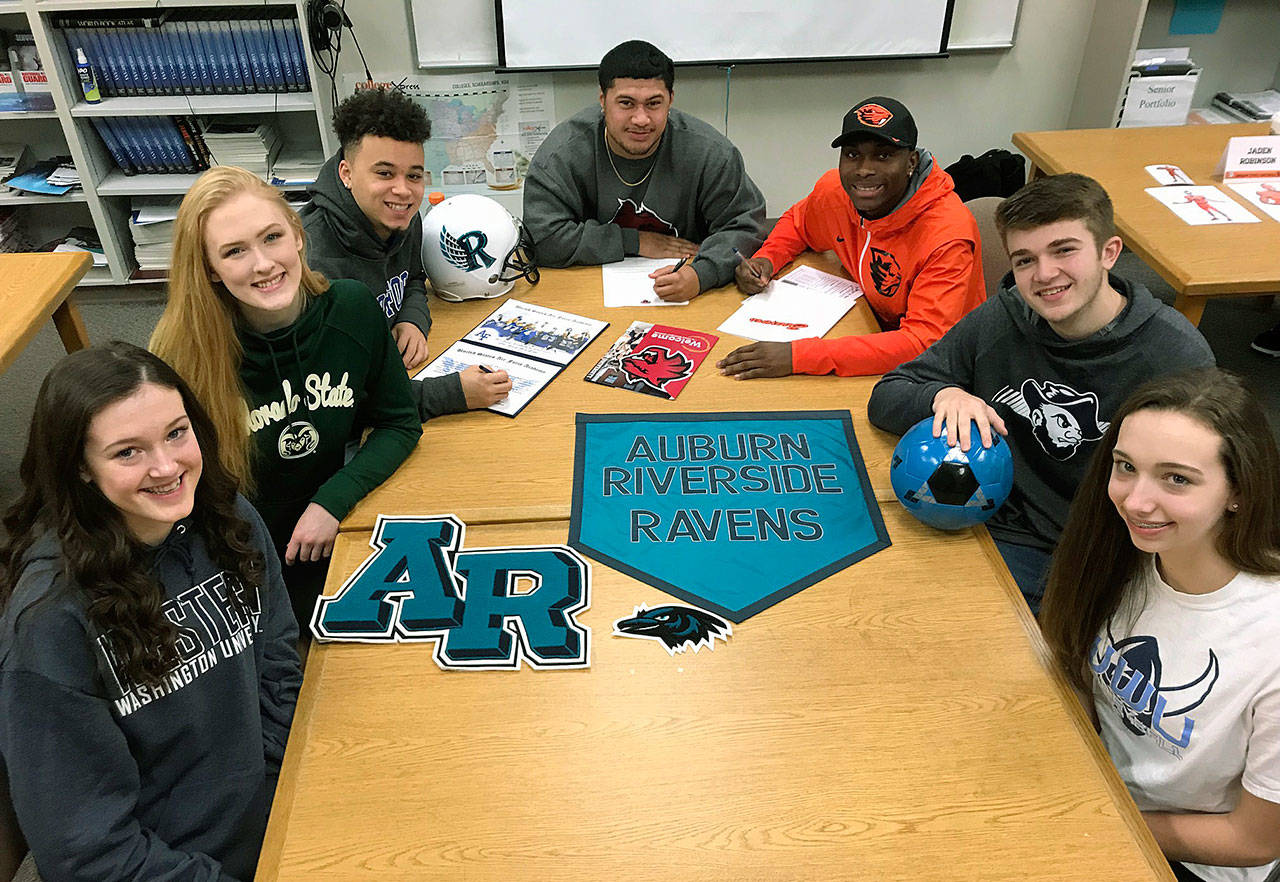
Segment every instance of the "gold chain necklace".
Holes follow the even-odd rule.
[[[661,140],[661,136],[659,143],[655,148],[655,152],[654,159],[648,170],[638,181],[632,182],[627,181],[620,173],[616,166],[613,157],[613,152],[609,146],[607,136],[607,130],[602,127],[602,137],[608,159],[615,175],[622,184],[629,188],[634,188],[645,182],[656,166],[657,158],[657,151],[660,146]]]

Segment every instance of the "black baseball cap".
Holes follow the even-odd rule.
[[[831,143],[831,147],[841,147],[866,137],[880,138],[896,146],[912,149],[916,147],[918,133],[913,117],[904,105],[895,99],[881,96],[873,96],[858,103],[844,116],[841,134]]]

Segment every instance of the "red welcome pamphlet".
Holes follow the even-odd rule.
[[[669,399],[675,399],[719,338],[715,335],[699,331],[635,321],[585,377],[587,381],[631,390]]]

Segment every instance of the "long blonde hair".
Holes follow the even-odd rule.
[[[301,244],[301,292],[311,298],[329,289],[327,279],[307,266],[302,221],[276,189],[243,168],[219,165],[201,175],[185,196],[177,214],[166,307],[150,339],[149,349],[177,370],[207,410],[219,435],[221,462],[247,492],[252,489],[248,411],[239,374],[242,352],[235,330],[237,303],[221,282],[212,282],[212,271],[203,242],[208,215],[232,197],[248,192],[278,205]]]

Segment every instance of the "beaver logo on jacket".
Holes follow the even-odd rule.
[[[902,282],[902,271],[896,258],[892,253],[872,247],[871,251],[870,270],[873,282],[878,292],[885,297],[893,297],[898,292]]]
[[[316,428],[310,422],[304,420],[293,422],[284,427],[278,438],[278,454],[283,459],[295,459],[304,457],[314,452],[319,447],[319,434]]]

